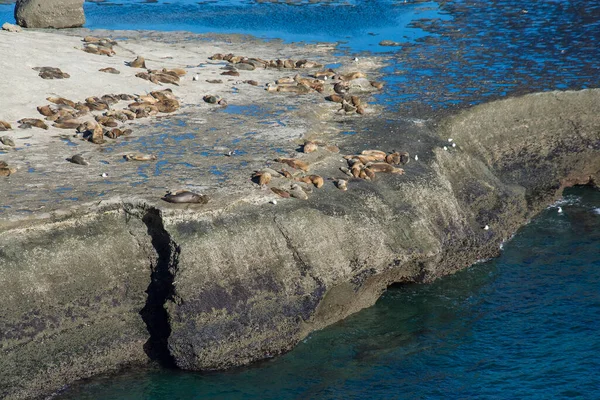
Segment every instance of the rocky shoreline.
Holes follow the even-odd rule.
[[[225,182],[194,176],[206,166],[224,169],[222,157],[190,159],[197,168],[187,172],[187,183],[211,192],[213,199],[208,205],[172,205],[158,200],[166,186],[181,183],[178,169],[144,179],[142,185],[118,185],[99,201],[78,199],[70,209],[62,206],[59,194],[42,190],[34,196],[24,196],[16,187],[42,188],[56,178],[75,181],[73,192],[96,191],[101,184],[92,179],[108,164],[91,165],[91,170],[73,172],[71,164],[51,161],[58,174],[15,174],[2,181],[4,205],[20,201],[29,212],[23,216],[9,209],[0,220],[0,330],[0,397],[14,399],[43,397],[77,380],[132,365],[155,363],[193,370],[221,369],[246,364],[288,351],[308,334],[373,304],[389,284],[400,282],[428,282],[498,254],[501,243],[562,193],[563,187],[598,183],[600,171],[600,90],[542,93],[483,104],[438,121],[404,121],[399,134],[376,129],[381,122],[375,105],[371,114],[352,116],[352,127],[371,125],[378,134],[339,136],[348,118],[339,115],[320,97],[266,96],[263,90],[236,97],[243,87],[235,83],[220,92],[244,105],[277,106],[287,111],[278,114],[285,124],[260,131],[261,117],[219,114],[200,101],[205,92],[186,80],[178,93],[189,107],[175,115],[186,125],[165,124],[172,137],[189,134],[199,113],[202,119],[197,139],[216,147],[220,136],[211,137],[211,127],[239,139],[253,127],[268,146],[241,159]],[[281,199],[273,205],[274,194],[249,181],[250,174],[279,152],[274,145],[293,155],[298,141],[318,136],[352,154],[376,145],[420,154],[405,167],[405,175],[380,175],[375,181],[349,180],[348,191],[340,191],[329,181],[305,200]],[[33,153],[44,164],[42,153],[65,153],[71,149],[45,137],[26,149],[7,154],[7,159],[24,166]],[[340,155],[321,152],[305,156],[325,177],[340,178]],[[188,50],[178,46],[140,41],[125,45],[138,53],[152,47],[164,57],[183,56]],[[154,124],[136,125],[138,133],[149,140],[163,133]],[[86,146],[87,153],[107,159],[122,148],[106,146],[100,150]],[[298,53],[330,61],[332,55],[315,48],[297,48]],[[184,155],[170,151],[182,146],[177,142],[165,147],[164,162],[173,163]],[[217,52],[220,45],[211,44],[201,56]],[[364,68],[376,75],[377,59]],[[244,118],[243,123],[228,124],[229,118]],[[275,56],[284,49],[265,46]],[[115,174],[129,166],[116,164]],[[134,139],[123,146],[141,146]],[[141,86],[134,90],[150,90],[152,86]],[[42,202],[48,195],[57,202]],[[123,172],[123,183],[131,177]]]

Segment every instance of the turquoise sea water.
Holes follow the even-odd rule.
[[[561,203],[562,215],[556,207],[548,208],[507,243],[500,258],[478,264],[428,285],[404,285],[390,288],[375,305],[310,336],[290,353],[252,367],[226,372],[205,374],[170,371],[137,371],[93,380],[70,390],[59,399],[154,399],[470,399],[546,399],[567,398],[594,399],[600,396],[600,239],[600,190],[588,189],[571,190]]]

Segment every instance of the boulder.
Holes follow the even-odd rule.
[[[85,22],[85,16],[83,10],[83,6],[84,0],[17,0],[14,14],[18,25],[28,28],[62,28],[81,27]]]

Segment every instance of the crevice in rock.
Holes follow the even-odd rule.
[[[139,312],[147,327],[150,337],[144,345],[144,350],[150,359],[157,362],[163,367],[172,368],[176,367],[175,361],[168,348],[168,339],[171,333],[168,314],[164,306],[167,300],[171,299],[174,291],[173,283],[174,279],[174,271],[176,270],[181,248],[174,242],[169,234],[165,229],[160,211],[156,209],[150,209],[143,215],[142,220],[146,226],[153,246],[158,256],[156,263],[152,266],[151,281],[146,291],[147,295],[146,306]]]

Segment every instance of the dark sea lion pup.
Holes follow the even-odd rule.
[[[209,200],[208,196],[195,193],[185,190],[170,192],[165,195],[162,200],[172,203],[187,203],[206,204]]]

